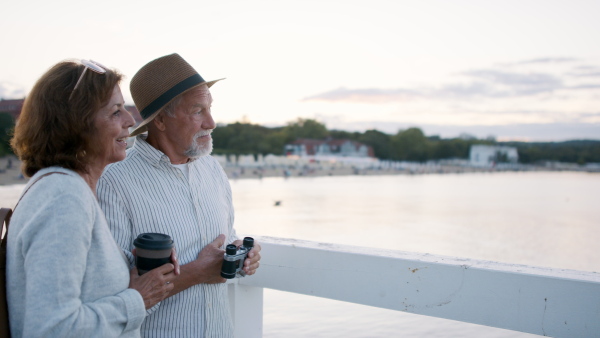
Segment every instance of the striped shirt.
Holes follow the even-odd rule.
[[[175,242],[180,264],[184,265],[196,259],[200,251],[220,234],[226,234],[228,244],[238,238],[233,227],[234,217],[231,189],[227,177],[218,161],[211,156],[203,156],[189,163],[189,176],[184,175],[180,169],[171,164],[167,156],[147,143],[144,136],[138,136],[132,148],[128,150],[125,160],[109,165],[98,182],[97,189],[98,198],[116,242],[121,246],[133,268],[134,258],[131,252],[134,240],[139,234],[147,232],[165,233],[171,236]],[[233,337],[233,329],[228,303],[227,288],[225,284],[198,284],[164,300],[152,309],[142,325],[141,333],[145,337]]]

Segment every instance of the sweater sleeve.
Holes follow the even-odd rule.
[[[25,236],[21,236],[21,252],[25,261],[26,289],[24,303],[25,311],[23,333],[23,337],[102,337],[117,336],[139,328],[144,318],[144,305],[141,296],[134,290],[126,289],[117,294],[88,301],[82,300],[82,288],[87,269],[94,269],[86,265],[92,261],[89,256],[96,210],[75,193],[63,193],[41,202],[39,208],[33,212],[24,225]],[[101,284],[105,281],[93,281]]]

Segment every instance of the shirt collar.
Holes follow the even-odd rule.
[[[157,165],[161,162],[171,164],[170,158],[165,154],[148,143],[146,141],[147,134],[142,134],[137,136],[134,143],[133,148],[138,152],[148,161],[153,164]],[[193,158],[192,158],[188,163],[198,160]]]
[[[133,147],[137,152],[151,164],[157,165],[161,162],[164,162],[170,164],[170,160],[168,156],[145,141],[147,135],[137,135]]]

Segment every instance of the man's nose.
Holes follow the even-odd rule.
[[[207,118],[205,119],[204,120],[201,126],[203,130],[204,129],[207,130],[211,130],[216,128],[216,124],[212,116],[212,114],[208,114]]]

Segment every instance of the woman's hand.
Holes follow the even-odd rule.
[[[169,296],[170,291],[174,288],[172,282],[175,278],[175,267],[173,264],[167,263],[140,276],[138,274],[138,269],[134,267],[130,272],[130,282],[129,287],[138,291],[143,298],[146,309],[148,309],[152,307]]]

